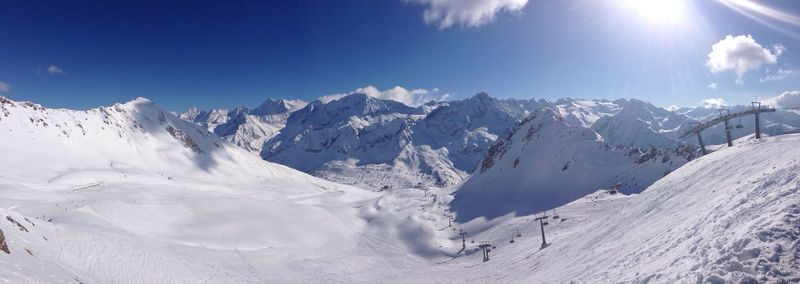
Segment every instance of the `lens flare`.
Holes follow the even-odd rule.
[[[789,35],[800,38],[800,35],[792,29],[788,29],[777,24],[775,22],[779,22],[797,27],[800,27],[800,17],[786,12],[781,11],[771,7],[748,0],[718,0],[719,2],[735,11],[764,25]]]

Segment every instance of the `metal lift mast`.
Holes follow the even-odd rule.
[[[729,124],[729,120],[753,114],[755,117],[755,137],[760,140],[761,136],[760,114],[764,112],[775,112],[776,108],[762,108],[761,102],[752,102],[752,109],[745,111],[734,113],[731,114],[727,109],[723,114],[723,110],[720,110],[720,116],[704,123],[698,123],[692,124],[692,128],[688,130],[681,135],[680,138],[685,138],[692,135],[696,135],[703,154],[708,154],[702,139],[701,132],[702,131],[724,121],[727,141],[729,146],[733,145],[730,133],[731,129]]]

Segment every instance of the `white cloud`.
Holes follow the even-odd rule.
[[[735,71],[736,77],[736,84],[743,84],[742,76],[747,72],[758,68],[765,64],[773,64],[777,63],[777,59],[786,49],[780,44],[774,46],[774,53],[758,44],[751,35],[743,35],[735,36],[728,35],[722,40],[712,46],[712,50],[708,55],[707,67],[714,73],[729,70]]]
[[[798,71],[794,69],[787,69],[779,68],[775,73],[771,74],[769,74],[765,77],[760,79],[759,82],[779,81],[787,78],[798,73]]]
[[[10,90],[10,86],[7,83],[0,81],[0,92],[8,92]]]
[[[435,24],[442,30],[457,24],[470,27],[477,27],[491,22],[498,13],[503,12],[520,12],[526,5],[529,0],[402,0],[405,1],[426,6],[423,15],[424,21],[429,24]]]
[[[718,84],[714,82],[710,82],[708,85],[708,88],[716,90],[718,86]]]
[[[769,100],[763,102],[774,107],[789,108],[800,108],[800,91],[793,91],[789,92],[785,92],[778,96]]]
[[[421,89],[416,89],[408,90],[402,87],[398,86],[382,91],[371,85],[366,87],[360,88],[348,93],[341,93],[324,96],[319,98],[320,102],[327,103],[352,94],[364,94],[370,97],[380,99],[397,101],[413,107],[419,106],[430,101],[441,101],[446,99],[450,95],[442,92],[438,89],[435,88],[431,90]]]
[[[724,99],[720,98],[708,98],[710,99],[705,99],[703,100],[703,104],[705,108],[722,108],[726,106]]]
[[[781,44],[777,44],[773,46],[773,50],[774,50],[776,56],[779,56],[783,54],[786,50],[785,46],[784,46]]]
[[[63,69],[60,68],[54,65],[52,65],[47,68],[47,73],[51,75],[63,74]]]

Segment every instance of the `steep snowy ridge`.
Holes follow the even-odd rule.
[[[239,107],[229,111],[224,109],[208,110],[193,108],[179,116],[183,119],[201,125],[222,138],[256,154],[260,152],[265,141],[275,136],[285,125],[289,114],[304,107],[306,103],[299,100],[278,100],[270,98],[252,110],[244,107]]]
[[[588,100],[569,98],[563,98],[553,103],[545,102],[539,107],[552,107],[556,109],[567,124],[575,126],[590,127],[597,121],[602,118],[617,115],[624,106],[618,103],[626,103],[625,99],[612,102],[605,100]]]
[[[354,94],[326,103],[315,101],[290,116],[286,126],[279,135],[267,142],[261,156],[267,160],[280,163],[330,179],[347,183],[356,183],[369,188],[381,188],[385,186],[411,186],[419,183],[443,185],[455,184],[466,177],[483,155],[484,150],[496,140],[498,132],[503,132],[516,122],[516,116],[523,112],[485,94],[481,93],[469,99],[437,105],[431,110],[425,107],[412,108],[398,102],[377,99],[361,94]]]
[[[668,147],[675,147],[686,143],[677,139],[688,127],[687,122],[691,120],[689,117],[671,112],[648,103],[632,99],[615,101],[616,105],[625,106],[613,116],[606,116],[597,120],[591,127],[602,136],[607,143],[614,145],[632,146],[646,148],[651,146]]]
[[[459,188],[451,205],[458,214],[458,219],[466,221],[478,217],[494,218],[513,212],[523,215],[560,206],[602,188],[617,187],[620,191],[628,193],[641,191],[652,183],[693,158],[694,148],[682,146],[670,149],[654,147],[644,151],[634,148],[619,146],[613,147],[604,142],[600,136],[590,128],[568,125],[554,109],[544,109],[534,113],[510,132],[508,137],[492,146],[478,169]],[[493,206],[480,206],[485,203]]]
[[[281,163],[308,172],[334,180],[340,175],[352,178],[341,182],[353,183],[358,180],[366,181],[363,185],[376,189],[383,185],[394,185],[416,183],[416,179],[426,167],[426,159],[416,155],[409,137],[413,121],[423,115],[423,109],[410,107],[398,102],[373,98],[362,94],[354,94],[326,103],[315,101],[290,115],[285,128],[275,137],[267,141],[261,155],[266,160]],[[397,175],[391,177],[392,169],[398,171]]]
[[[448,153],[446,158],[452,161],[454,167],[462,172],[469,173],[473,170],[487,148],[496,141],[498,136],[504,133],[526,113],[525,109],[516,108],[495,98],[491,98],[487,93],[482,92],[470,98],[462,101],[453,102],[446,106],[442,106],[429,114],[415,125],[413,140],[417,145],[427,145],[434,149],[447,149]]]

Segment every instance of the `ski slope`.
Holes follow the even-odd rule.
[[[186,282],[260,282],[266,279],[281,279],[272,269],[293,259],[313,258],[346,250],[355,245],[354,239],[364,223],[357,215],[357,201],[372,198],[373,193],[315,178],[284,166],[269,163],[189,122],[177,118],[146,99],[85,111],[47,109],[32,103],[11,101],[3,98],[0,103],[0,153],[0,202],[1,214],[20,223],[24,230],[9,221],[0,222],[11,254],[0,253],[0,282],[22,283],[39,282],[127,283]],[[261,273],[252,272],[250,266],[263,268]]]
[[[545,226],[549,246],[541,250],[539,223],[532,220],[542,214],[515,217],[512,213],[493,219],[477,218],[468,222],[455,224],[454,228],[468,232],[466,251],[454,257],[429,257],[436,265],[408,269],[411,278],[425,282],[454,282],[555,283],[565,282],[594,283],[794,283],[800,280],[800,152],[796,147],[800,142],[800,135],[786,135],[759,140],[743,137],[733,148],[726,148],[688,163],[655,183],[640,194],[626,195],[600,190],[547,213],[549,225]],[[427,233],[438,243],[440,255],[460,250],[460,238],[457,231],[446,227],[448,221],[441,214],[419,213],[414,218],[428,221],[432,229]],[[418,192],[418,201],[411,206],[403,203],[408,199],[386,196],[382,197],[399,207],[398,212],[429,211],[446,213],[447,202],[440,208],[433,204],[423,202]],[[491,260],[485,263],[474,245],[486,240],[495,247],[490,253]]]

